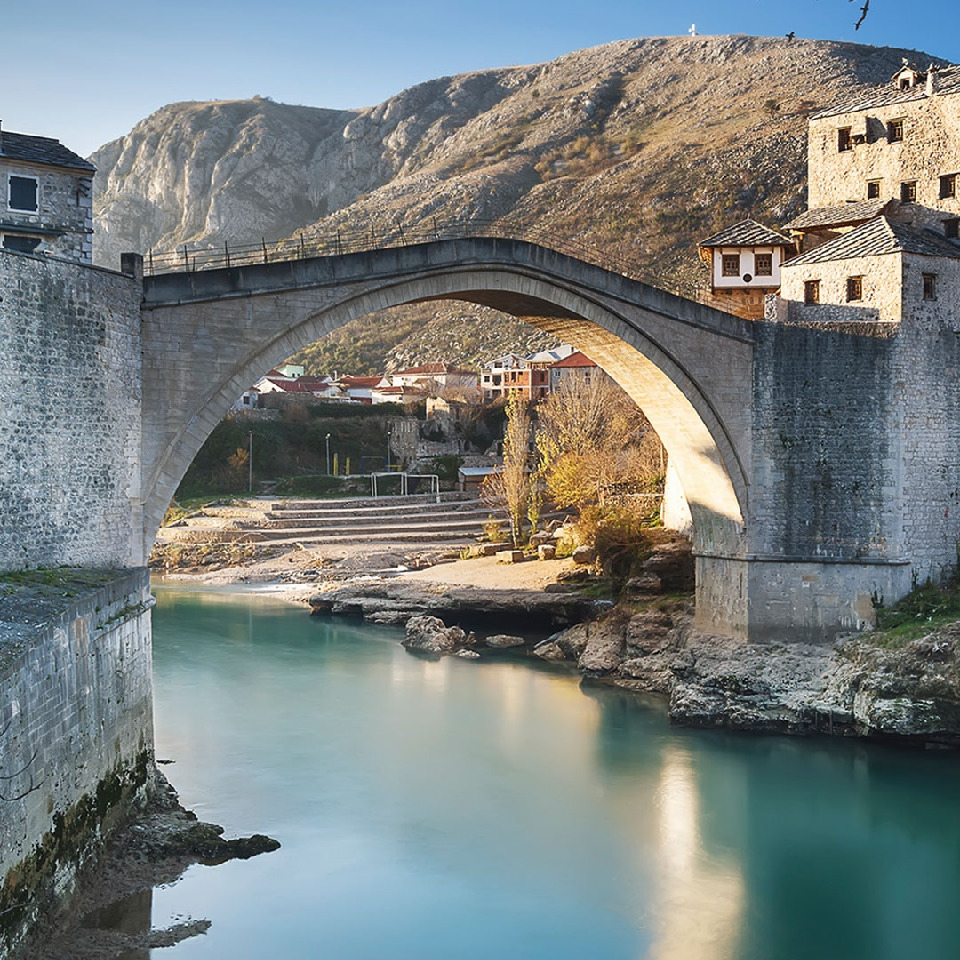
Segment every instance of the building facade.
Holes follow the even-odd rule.
[[[0,188],[3,192],[0,210],[0,247],[11,252],[31,254],[47,254],[87,264],[92,262],[92,179],[95,172],[94,166],[53,139],[5,131],[0,126]]]

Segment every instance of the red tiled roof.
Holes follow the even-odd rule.
[[[359,388],[376,386],[382,380],[382,376],[355,376],[345,375],[340,378],[339,382],[345,386]]]
[[[552,364],[550,369],[557,368],[589,368],[596,367],[598,365],[581,352],[577,351],[567,357]]]
[[[439,362],[433,362],[394,372],[390,376],[430,375],[453,374],[475,375],[474,371],[456,367],[451,364]]]

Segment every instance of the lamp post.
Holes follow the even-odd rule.
[[[390,468],[390,458],[391,456],[390,443],[392,432],[388,427],[386,434],[386,466],[385,468],[388,472]]]
[[[330,474],[330,440],[331,434],[327,433],[325,437],[326,455],[326,472],[329,477]]]
[[[252,430],[249,434],[249,444],[248,467],[248,491],[252,493],[253,487],[253,434]]]

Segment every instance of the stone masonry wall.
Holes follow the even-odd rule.
[[[782,271],[781,302],[787,309],[784,318],[794,323],[851,322],[878,321],[896,323],[901,320],[901,305],[900,284],[902,270],[900,254],[890,254],[885,256],[863,257],[785,266]],[[820,304],[804,304],[804,282],[817,279],[820,283]],[[862,300],[847,303],[847,278],[862,277]]]
[[[0,571],[40,565],[138,566],[144,564],[139,483],[141,431],[141,385],[140,286],[133,278],[81,264],[0,250],[0,463]]]
[[[101,841],[144,793],[153,761],[152,684],[149,577],[145,569],[112,573],[77,572],[90,586],[62,599],[18,598],[17,578],[0,578],[0,896],[0,959],[26,930],[70,892],[78,870],[98,848]]]
[[[52,255],[89,264],[92,260],[93,217],[92,210],[92,180],[90,176],[82,176],[76,172],[61,170],[44,165],[33,165],[4,158],[0,164],[0,189],[2,193],[2,213],[0,219],[28,233],[31,226],[60,230],[64,232],[62,236],[43,236]],[[12,174],[38,178],[38,211],[34,213],[7,209],[7,177]]]
[[[808,151],[808,203],[811,208],[843,204],[850,200],[867,200],[867,180],[880,180],[880,199],[900,199],[900,183],[907,181],[917,181],[916,203],[903,206],[900,218],[939,229],[944,217],[960,217],[960,196],[940,199],[940,176],[960,173],[960,94],[926,96],[919,87],[917,97],[912,100],[814,119],[809,124]],[[866,130],[867,140],[846,151],[839,151],[837,130],[842,127],[851,127],[853,131]],[[892,119],[904,119],[903,141],[888,142],[888,124]]]
[[[819,328],[769,323],[758,325],[754,388],[753,465],[749,533],[751,554],[840,559],[898,557],[902,547],[899,535],[900,454],[897,433],[898,398],[893,376],[893,337],[865,336]]]
[[[903,551],[912,561],[912,577],[917,581],[940,580],[955,570],[960,540],[960,263],[956,260],[905,255],[903,269],[904,315],[896,345],[892,376],[902,395],[900,415],[902,530]],[[922,300],[922,273],[936,274],[936,300]]]

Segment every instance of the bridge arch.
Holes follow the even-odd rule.
[[[735,557],[743,554],[749,490],[749,417],[753,344],[748,323],[529,243],[474,238],[468,243],[447,241],[332,258],[146,278],[144,312],[144,467],[142,479],[145,548],[149,550],[167,504],[206,438],[241,393],[266,370],[353,319],[401,304],[450,299],[479,303],[512,314],[586,352],[641,406],[666,448],[692,510],[696,551],[706,556]]]

